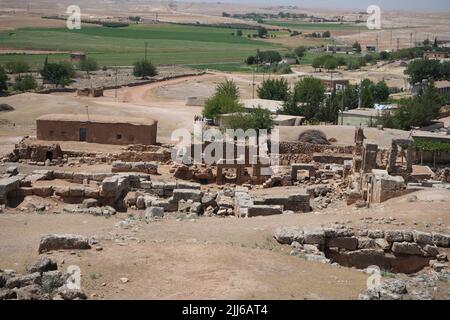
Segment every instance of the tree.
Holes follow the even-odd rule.
[[[384,81],[380,81],[382,82],[378,82],[374,87],[373,85],[373,98],[376,103],[386,102],[389,98],[390,93],[389,88],[385,82]]]
[[[243,35],[243,31],[240,29],[238,29],[236,33],[237,36],[242,37]]]
[[[215,91],[215,96],[226,96],[230,97],[235,100],[239,100],[240,95],[240,91],[236,84],[233,80],[226,80],[226,81],[217,85]]]
[[[211,98],[206,101],[203,111],[204,116],[209,119],[213,119],[222,114],[241,112],[243,109],[242,105],[239,103],[239,99],[240,95],[239,90],[233,80],[226,80],[226,81],[216,86],[215,93]]]
[[[433,45],[433,48],[438,48],[439,46],[438,38],[436,37],[435,37]]]
[[[282,58],[279,52],[275,51],[259,51],[257,54],[256,59],[257,59],[259,63],[270,63],[270,64],[279,62],[283,59]]]
[[[373,92],[374,84],[371,80],[366,79],[362,81],[360,91],[361,89],[361,95],[362,105],[360,105],[364,108],[373,108],[374,106],[374,101]]]
[[[330,123],[337,124],[339,115],[340,105],[339,97],[336,92],[337,91],[333,91],[330,96],[329,96],[325,99],[324,103],[321,104],[317,112],[315,117],[318,121],[322,122],[326,122]]]
[[[248,65],[252,65],[256,63],[256,58],[254,56],[250,56],[246,59],[245,63]]]
[[[134,64],[133,75],[136,77],[142,77],[142,78],[155,76],[158,74],[155,66],[149,61],[145,59],[141,59],[143,60],[136,61]]]
[[[270,79],[266,80],[258,87],[257,92],[260,99],[276,100],[287,101],[289,93],[289,88],[288,83],[286,79],[280,78],[282,79]]]
[[[128,20],[129,18],[129,20],[137,23],[137,22],[141,21],[141,17],[139,16],[129,16]]]
[[[306,47],[302,46],[296,48],[295,47],[294,52],[299,59],[303,58],[306,53],[307,49]]]
[[[383,52],[380,52],[380,59],[383,60],[387,60],[391,57],[390,56],[389,52],[385,51],[381,51]]]
[[[260,38],[264,38],[267,37],[268,33],[268,30],[264,27],[259,27],[258,30],[258,35]]]
[[[13,74],[19,74],[28,72],[30,69],[29,65],[26,62],[22,61],[8,61],[5,66],[8,71],[9,72]]]
[[[413,98],[403,99],[400,103],[400,107],[391,114],[386,113],[379,119],[378,123],[386,127],[404,130],[409,130],[415,127],[422,127],[430,124],[433,119],[436,119],[439,114],[440,108],[440,98],[433,83],[430,83],[425,90],[423,94]]]
[[[450,81],[450,61],[445,61],[447,62],[443,62],[441,66],[441,73],[442,79],[446,79],[446,80]]]
[[[222,114],[234,113],[243,111],[242,105],[237,100],[232,97],[224,95],[215,95],[207,100],[204,107],[203,112],[203,116],[209,119],[213,119],[217,117]]]
[[[324,33],[323,31],[322,37],[325,38],[330,38],[331,36],[331,35],[330,31],[325,31]]]
[[[304,116],[308,120],[317,119],[316,115],[325,97],[325,87],[320,79],[312,78],[305,78],[296,83],[294,90],[286,102],[283,107],[282,113],[293,115],[299,115]]]
[[[322,57],[316,57],[312,62],[312,66],[314,69],[318,69],[322,67],[323,65],[323,61]]]
[[[274,121],[271,112],[258,106],[257,108],[248,113],[239,112],[228,117],[225,122],[225,127],[228,129],[232,129],[234,130],[241,129],[245,131],[252,129],[257,130],[257,134],[259,130],[265,130],[270,131],[274,126]]]
[[[35,89],[37,87],[37,83],[35,79],[32,75],[26,75],[24,76],[18,76],[15,80],[14,90],[19,91],[26,91]]]
[[[8,89],[8,77],[4,68],[0,65],[0,93],[6,92]]]
[[[357,86],[353,85],[347,85],[344,90],[341,91],[337,93],[337,99],[341,107],[341,111],[345,110],[347,107],[349,110],[358,108],[359,96],[358,90]]]
[[[75,74],[73,67],[70,63],[66,62],[62,62],[58,63],[47,63],[41,72],[43,79],[56,86],[60,85],[63,87],[70,83]]]
[[[82,59],[79,64],[79,69],[83,71],[86,71],[88,75],[89,73],[89,72],[98,70],[99,69],[98,64],[96,60],[92,58],[84,58],[86,59]]]
[[[442,77],[442,66],[440,62],[436,60],[420,59],[421,60],[416,60],[410,63],[405,71],[405,74],[409,75],[411,83],[416,83],[421,82],[425,79],[432,81],[440,80]]]
[[[362,48],[359,42],[355,42],[353,45],[353,50],[354,48],[355,52],[360,53],[362,52]]]
[[[329,71],[335,70],[338,66],[338,64],[337,60],[333,57],[328,57],[324,62],[323,67]]]

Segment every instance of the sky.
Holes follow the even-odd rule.
[[[260,4],[275,5],[296,5],[302,7],[312,7],[310,8],[318,7],[322,8],[327,7],[331,9],[335,8],[352,9],[365,9],[370,5],[378,5],[382,9],[393,9],[413,11],[446,11],[450,12],[450,0],[372,0],[294,0],[198,0],[194,2],[211,2],[234,3]]]

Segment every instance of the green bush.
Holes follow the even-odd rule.
[[[0,65],[0,93],[6,92],[8,89],[8,77],[4,68]]]
[[[41,72],[42,77],[48,82],[57,86],[59,85],[63,87],[69,84],[72,80],[75,75],[75,71],[73,67],[70,63],[65,61],[58,63],[47,63]]]
[[[215,96],[226,96],[230,97],[235,100],[239,100],[240,94],[239,88],[237,87],[236,83],[232,80],[226,80],[226,81],[217,85],[215,91]]]
[[[289,93],[289,88],[288,83],[286,79],[268,79],[263,82],[257,89],[258,97],[262,99],[274,100],[278,100],[287,101]]]
[[[79,64],[79,69],[83,71],[86,71],[89,75],[89,72],[98,70],[99,68],[98,64],[96,60],[92,58],[84,58],[86,59],[82,59]]]
[[[16,77],[16,78],[14,86],[14,90],[19,91],[26,91],[35,89],[37,87],[37,83],[35,79],[32,75],[23,75],[25,76],[20,76]]]
[[[216,119],[219,115],[223,114],[234,113],[243,111],[243,107],[237,100],[232,97],[224,95],[215,95],[206,101],[203,111],[203,117],[210,119]]]
[[[136,77],[141,77],[143,78],[148,77],[152,77],[158,75],[157,70],[155,66],[149,61],[145,59],[141,59],[143,60],[136,61],[134,64],[133,75]]]
[[[8,72],[13,74],[17,74],[29,72],[30,68],[28,64],[26,62],[22,61],[10,61],[6,63],[5,66]]]
[[[240,112],[232,115],[226,118],[225,123],[225,127],[228,129],[235,129],[233,130],[241,129],[245,131],[250,129],[259,130],[266,130],[270,131],[274,126],[274,121],[271,112],[258,106],[259,107],[248,113],[244,113]]]

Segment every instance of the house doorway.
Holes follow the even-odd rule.
[[[79,141],[86,141],[86,128],[80,128],[79,131]]]

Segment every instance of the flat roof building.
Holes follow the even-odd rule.
[[[435,86],[439,94],[445,94],[450,92],[450,82],[448,81],[436,81],[435,84]]]
[[[349,125],[356,126],[371,127],[375,125],[378,119],[382,116],[384,112],[391,112],[391,110],[389,109],[380,110],[368,108],[361,108],[359,109],[354,109],[346,111],[339,115],[340,117],[339,122],[342,125]]]
[[[157,136],[157,121],[147,118],[140,118],[118,117],[98,115],[76,114],[49,114],[40,117],[36,120],[37,130],[37,139],[49,141],[78,141],[105,144],[112,144],[123,145],[136,144],[151,145],[156,144]]]

